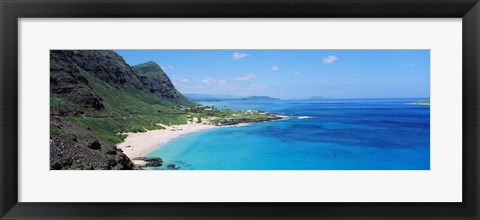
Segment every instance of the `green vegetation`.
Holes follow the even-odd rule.
[[[55,68],[51,72],[52,87],[50,111],[52,116],[60,117],[94,133],[102,139],[118,144],[124,140],[126,132],[140,132],[164,128],[159,124],[168,125],[184,124],[195,119],[200,123],[202,119],[211,118],[211,123],[220,124],[230,121],[241,120],[253,120],[268,118],[264,113],[247,110],[242,111],[226,110],[219,110],[211,106],[201,106],[189,101],[180,93],[174,87],[162,69],[155,62],[149,62],[132,67],[131,70],[126,68],[127,64],[120,60],[118,66],[111,74],[119,74],[119,70],[124,71],[124,82],[118,83],[118,79],[109,79],[105,73],[100,78],[98,72],[104,72],[110,70],[112,66],[100,67],[104,62],[110,66],[115,55],[104,51],[91,53],[87,51],[69,55],[75,59],[66,61],[64,57],[53,56],[51,65]],[[81,60],[84,64],[92,56],[97,59],[89,62],[98,62],[93,71],[76,63]],[[257,96],[250,99],[254,100],[270,98]],[[138,88],[139,82],[143,84],[144,88]],[[129,80],[136,83],[128,83]],[[108,68],[106,71],[101,68]]]
[[[410,104],[425,105],[430,105],[430,99],[428,98],[429,99],[424,99],[409,103]]]
[[[163,72],[163,71],[155,62],[151,61],[145,63],[136,65],[137,66],[132,66],[132,70],[133,70],[135,74],[140,75],[147,75],[152,74],[156,72]]]
[[[66,132],[65,132],[57,127],[52,125],[50,125],[50,135],[56,137],[60,138],[64,140],[69,144],[73,144],[75,139],[75,136],[70,134]]]
[[[138,90],[128,85],[120,87],[107,83],[95,77],[90,73],[82,71],[82,75],[87,78],[90,86],[95,94],[102,99],[103,109],[99,110],[82,106],[71,102],[68,98],[61,94],[53,94],[51,97],[51,111],[53,114],[61,112],[77,112],[81,110],[80,115],[69,115],[68,120],[72,121],[81,126],[85,126],[102,138],[117,143],[122,142],[125,137],[122,133],[127,132],[142,132],[147,130],[160,129],[159,123],[168,125],[175,124],[183,124],[187,122],[184,112],[177,110],[178,106],[175,104],[164,100],[144,90]]]
[[[188,121],[194,122],[196,118],[197,123],[201,123],[203,119],[208,119],[211,124],[218,125],[224,125],[253,122],[279,119],[277,116],[258,111],[250,110],[237,110],[221,109],[217,109],[212,106],[201,106],[197,105],[197,106],[185,110]]]

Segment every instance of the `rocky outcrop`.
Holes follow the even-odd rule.
[[[50,169],[54,170],[69,169],[126,169],[135,169],[130,159],[119,150],[115,146],[113,143],[99,139],[94,133],[65,120],[60,117],[51,117],[51,123],[50,127],[51,131],[50,140]]]
[[[168,164],[167,167],[167,169],[172,170],[176,170],[181,168],[179,167],[178,167],[174,164]]]
[[[98,140],[94,140],[94,141],[87,145],[90,149],[96,150],[101,149],[101,145]]]
[[[146,165],[144,166],[151,167],[157,167],[162,166],[163,162],[163,160],[161,158],[157,157],[140,157],[135,159],[140,160],[142,160],[146,162]]]
[[[246,118],[244,119],[240,118],[236,119],[232,119],[224,120],[216,122],[216,125],[221,126],[225,126],[236,125],[244,123],[253,123],[270,121],[279,120],[283,119],[284,118],[274,115],[264,115],[267,117],[263,118],[251,119]]]

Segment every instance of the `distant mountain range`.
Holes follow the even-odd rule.
[[[324,97],[320,96],[312,96],[312,97],[308,99],[313,100],[319,100],[326,99]]]
[[[186,93],[185,96],[192,101],[239,101],[243,100],[245,101],[249,100],[250,101],[256,101],[275,100],[280,100],[280,99],[267,96],[251,96],[245,97],[229,95],[218,95],[202,94],[190,93]]]
[[[273,98],[268,96],[251,96],[249,97],[243,98],[240,100],[250,100],[255,101],[259,100],[257,101],[264,100],[281,100],[277,98]]]
[[[240,99],[243,98],[239,96],[227,95],[216,95],[206,94],[188,93],[183,94],[190,100],[193,101],[199,101],[218,100],[229,100]]]

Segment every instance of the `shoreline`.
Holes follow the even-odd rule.
[[[125,133],[127,136],[123,142],[116,145],[116,147],[122,151],[136,166],[146,166],[145,156],[151,151],[165,144],[174,139],[184,135],[214,128],[236,126],[240,126],[249,125],[250,123],[254,123],[278,120],[284,120],[288,117],[283,116],[269,115],[274,117],[263,119],[245,119],[226,121],[219,123],[213,122],[211,118],[200,118],[201,123],[198,123],[198,118],[187,122],[187,124],[175,125],[167,126],[159,123],[164,129],[151,130],[136,133],[130,132]]]
[[[145,164],[143,160],[135,160],[135,158],[143,157],[149,152],[165,144],[174,139],[184,135],[197,132],[214,128],[221,126],[218,126],[209,124],[189,122],[189,123],[180,125],[176,125],[168,126],[162,125],[165,129],[150,130],[145,132],[134,133],[130,132],[126,133],[127,137],[122,143],[116,145],[116,147],[122,151],[134,164],[141,165]]]

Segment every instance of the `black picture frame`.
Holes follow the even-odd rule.
[[[0,219],[190,219],[194,218],[211,219],[398,219],[479,219],[479,138],[479,101],[480,5],[477,0],[255,0],[120,0],[116,1],[98,0],[0,0],[1,24],[0,49],[1,53],[0,96],[0,158],[1,162],[0,183]],[[415,18],[440,18],[451,17],[462,18],[463,52],[462,98],[463,104],[463,202],[459,203],[26,203],[18,202],[18,78],[18,18],[90,18],[179,17],[208,17],[215,18],[238,17],[281,18],[308,17],[359,17],[382,18],[402,17]]]

